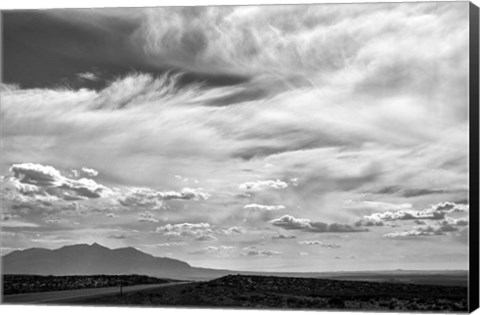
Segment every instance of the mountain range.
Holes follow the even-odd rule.
[[[2,257],[3,274],[24,274],[47,275],[91,275],[98,274],[111,275],[134,274],[153,276],[163,278],[186,279],[190,280],[197,279],[210,279],[232,273],[226,270],[218,270],[192,267],[187,263],[179,260],[163,257],[156,257],[131,247],[112,249],[94,243],[90,245],[84,244],[65,246],[57,249],[33,248],[14,251]]]
[[[32,275],[52,275],[56,276],[69,275],[129,275],[133,274],[182,280],[208,280],[233,274],[252,275],[266,275],[288,277],[325,278],[331,279],[398,282],[424,284],[457,285],[463,286],[468,284],[468,270],[422,270],[418,271],[406,270],[334,272],[315,272],[311,273],[293,272],[254,272],[223,270],[194,267],[183,261],[165,257],[157,257],[143,252],[131,247],[113,249],[94,243],[90,245],[86,244],[69,245],[56,249],[34,248],[14,251],[2,257],[2,274]]]

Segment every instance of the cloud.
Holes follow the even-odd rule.
[[[189,199],[198,200],[205,200],[210,199],[211,195],[200,188],[194,189],[196,188],[183,188],[181,192],[181,198],[178,199],[182,199],[191,200]],[[177,198],[176,196],[172,196],[172,199]]]
[[[281,217],[270,221],[274,226],[278,226],[288,230],[307,230],[311,228],[311,221],[308,219],[298,218],[298,219],[290,215],[285,215]]]
[[[312,222],[311,220],[302,218],[296,218],[290,215],[283,215],[285,216],[269,221],[275,226],[281,227],[287,230],[300,230],[309,232],[324,233],[330,232],[331,233],[356,232],[363,232],[369,230],[363,229],[358,229],[346,224],[333,223],[329,224],[322,222]]]
[[[358,227],[363,226],[367,227],[378,226],[382,226],[386,225],[383,221],[379,220],[365,219],[364,219],[357,221],[354,225]]]
[[[346,209],[357,211],[392,211],[407,210],[412,208],[412,203],[402,203],[400,204],[384,202],[376,201],[357,201],[349,200],[343,203]]]
[[[253,182],[248,182],[242,183],[239,187],[240,190],[258,192],[256,191],[260,191],[271,188],[272,189],[283,189],[288,187],[288,184],[284,182],[277,179],[278,180],[261,180]]]
[[[320,241],[316,240],[306,240],[308,241],[303,241],[297,242],[301,245],[312,246],[312,245],[319,246],[325,248],[339,248],[342,246],[335,244],[326,244]]]
[[[90,179],[84,178],[76,179],[72,179],[65,177],[57,170],[51,166],[46,166],[39,164],[31,163],[13,164],[9,169],[17,183],[19,192],[24,194],[45,195],[55,196],[67,200],[74,200],[98,198],[108,196],[112,191],[108,188]]]
[[[196,241],[215,241],[218,239],[213,236],[208,234],[204,235],[201,235],[195,238]]]
[[[269,205],[253,204],[249,204],[244,206],[244,209],[252,210],[267,211],[271,211],[284,210],[285,208],[285,206],[281,205]]]
[[[468,220],[464,219],[456,219],[450,218],[438,222],[434,225],[423,224],[420,226],[418,226],[411,230],[389,233],[382,236],[388,238],[405,238],[423,236],[440,236],[448,234],[450,232],[454,232],[458,231],[460,227],[468,226]]]
[[[35,223],[28,222],[17,220],[10,220],[6,221],[2,221],[0,226],[3,228],[35,228],[39,227],[39,225]]]
[[[283,254],[282,252],[273,250],[260,250],[252,248],[244,248],[242,255],[247,256],[262,256],[266,257],[273,256],[278,256]]]
[[[99,78],[95,73],[91,72],[85,72],[81,73],[78,73],[77,76],[78,77],[82,79],[88,80],[91,81],[95,81],[99,80]]]
[[[52,215],[47,215],[43,220],[45,223],[50,224],[58,223],[62,222],[62,218],[61,220],[58,216]]]
[[[156,232],[168,236],[177,236],[175,237],[184,236],[191,236],[200,237],[205,235],[209,235],[213,233],[212,226],[208,223],[181,223],[179,224],[168,224],[164,226],[158,227],[156,228]]]
[[[243,227],[233,226],[226,229],[215,229],[214,232],[218,234],[231,235],[241,234],[245,233],[246,230]]]
[[[454,5],[446,7],[448,14],[428,4],[420,6],[373,3],[361,6],[352,4],[347,11],[340,5],[323,6],[317,5],[297,5],[293,8],[279,5],[256,8],[251,6],[190,8],[160,8],[145,10],[145,16],[133,40],[136,44],[140,43],[152,60],[163,60],[163,65],[167,64],[203,72],[211,71],[218,72],[256,73],[274,69],[281,74],[298,72],[303,73],[323,71],[328,74],[346,67],[359,67],[361,62],[369,62],[376,57],[377,62],[365,71],[367,76],[358,87],[369,91],[378,86],[386,88],[393,85],[407,86],[423,83],[422,70],[412,73],[398,70],[406,62],[418,62],[421,70],[431,65],[419,63],[431,55],[434,63],[453,49],[445,50],[441,56],[429,53],[425,46],[441,47],[441,37],[447,30],[457,36],[462,31],[453,27],[462,25],[455,17],[462,13],[463,7]],[[424,41],[416,54],[408,51],[412,42]],[[403,58],[395,62],[389,60],[398,58],[401,51]],[[396,40],[397,47],[386,46],[394,41]],[[417,72],[420,78],[412,77]],[[373,19],[375,26],[370,25]],[[286,23],[295,19],[294,23]]]
[[[188,253],[196,255],[201,254],[213,254],[216,256],[220,257],[224,257],[228,256],[228,253],[232,251],[235,248],[232,246],[227,246],[221,245],[223,246],[209,246],[205,248],[197,250]]]
[[[82,196],[80,202],[89,208],[121,205],[115,219],[106,219],[107,211],[82,216],[79,225],[137,225],[138,213],[164,209],[174,227],[180,222],[212,222],[226,226],[248,225],[248,234],[210,227],[211,232],[184,228],[158,229],[173,235],[189,234],[191,240],[205,234],[242,242],[257,233],[268,239],[274,231],[347,232],[361,229],[333,222],[354,222],[366,214],[417,210],[411,207],[396,208],[409,202],[422,206],[442,200],[464,200],[468,186],[468,3],[423,4],[378,4],[247,7],[161,8],[129,10],[94,10],[85,15],[79,11],[39,12],[59,25],[66,20],[69,27],[59,27],[65,32],[73,27],[89,37],[109,39],[85,54],[65,50],[65,42],[73,43],[66,35],[58,40],[26,42],[33,52],[45,47],[56,56],[69,56],[83,64],[108,62],[104,83],[78,79],[77,73],[92,72],[90,65],[66,75],[82,83],[79,89],[24,85],[2,88],[2,162],[4,166],[26,161],[32,161],[59,168],[63,177],[71,179],[64,171],[89,166],[102,171],[95,179],[114,191],[112,198],[90,198]],[[75,191],[51,186],[51,176],[36,183],[16,181],[19,200],[9,199],[8,208],[28,215],[37,224],[43,223],[40,213],[51,210],[54,204],[66,198],[80,198]],[[241,211],[246,204],[285,206],[293,219],[265,223],[285,214],[269,211]],[[17,64],[4,60],[16,74],[22,66],[32,82],[51,73],[30,71],[29,63],[21,58]],[[197,179],[211,198],[196,191],[182,190],[186,182],[174,178],[178,173],[184,178]],[[107,72],[112,63],[120,65],[140,65],[138,69]],[[136,241],[152,244],[159,236],[139,233]],[[376,231],[364,239],[383,250],[383,242],[376,242]],[[366,227],[397,222],[380,219],[365,222]],[[358,205],[344,205],[344,200],[373,199]],[[163,75],[159,72],[172,68],[185,73]],[[387,196],[373,193],[391,185],[400,185],[386,190]],[[287,241],[274,243],[278,246],[301,246]],[[21,42],[21,29],[17,30],[11,38]],[[40,56],[34,56],[37,63],[49,64]],[[451,244],[444,244],[445,251],[455,251]],[[290,256],[292,249],[277,247]],[[323,223],[301,218],[322,218]],[[188,185],[198,190],[192,179]]]
[[[89,168],[83,167],[81,169],[82,173],[86,175],[86,176],[93,177],[94,177],[98,176],[99,172],[97,170]]]
[[[161,247],[177,247],[188,246],[188,243],[184,242],[169,242],[167,243],[162,243],[156,244],[156,246]]]
[[[1,221],[8,221],[10,220],[19,218],[19,216],[15,214],[7,213],[3,214],[1,214],[0,219],[1,217]]]
[[[159,220],[155,218],[154,214],[148,211],[140,213],[139,212],[139,216],[138,221],[142,222],[146,222],[157,223],[159,222]]]
[[[163,209],[163,201],[178,199],[181,200],[207,200],[211,196],[202,189],[184,188],[180,192],[172,191],[159,191],[148,188],[138,188],[130,188],[126,196],[119,197],[119,203],[126,207],[139,207],[157,209]]]
[[[411,220],[441,220],[445,219],[446,215],[451,213],[464,212],[468,212],[468,205],[457,204],[450,202],[442,202],[420,211],[414,210],[401,210],[394,212],[389,211],[378,213],[374,213],[368,216],[364,216],[364,219],[360,221],[359,220],[360,224],[365,225],[370,224],[371,226],[376,225],[382,225],[382,221]]]
[[[447,191],[440,189],[428,189],[422,188],[424,189],[407,189],[403,192],[403,196],[408,198],[434,194],[442,194],[446,192],[448,192]]]

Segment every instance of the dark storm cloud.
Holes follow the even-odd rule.
[[[77,73],[88,72],[98,65],[105,71],[116,74],[128,71],[129,67],[136,64],[125,65],[124,61],[131,52],[129,48],[123,43],[122,37],[135,31],[138,26],[138,21],[122,21],[105,16],[104,22],[109,28],[87,23],[79,23],[68,16],[88,17],[88,10],[75,11],[71,10],[23,11],[3,11],[4,57],[8,62],[4,62],[4,81],[18,83],[23,87],[45,87],[55,85],[60,85],[64,82],[75,85],[75,81],[67,79],[74,78]],[[95,87],[96,83],[90,86]]]
[[[2,12],[4,50],[3,81],[7,83],[17,83],[23,88],[66,86],[74,89],[87,88],[101,90],[117,77],[136,71],[145,72],[160,75],[170,71],[187,72],[179,83],[184,86],[196,82],[202,82],[207,85],[218,86],[234,85],[249,81],[248,76],[223,73],[207,74],[184,69],[166,64],[157,65],[150,62],[144,52],[132,38],[141,25],[144,18],[144,9],[131,9],[125,10],[120,9],[84,10],[67,9],[55,10],[22,10]],[[264,92],[246,92],[238,95],[238,99],[254,99]],[[237,101],[233,97],[212,101],[212,105],[224,105]]]

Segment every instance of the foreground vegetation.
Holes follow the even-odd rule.
[[[161,279],[147,276],[135,275],[103,275],[81,276],[51,276],[29,275],[3,275],[3,294],[8,295],[13,294],[52,291],[77,289],[94,288],[120,286],[125,286],[145,284],[157,284],[171,282],[171,280]]]
[[[277,308],[300,309],[352,309],[375,310],[419,311],[458,312],[467,311],[467,288],[463,287],[372,282],[362,281],[350,281],[302,278],[271,277],[259,276],[239,276],[228,276],[207,282],[183,284],[167,288],[159,288],[146,291],[114,296],[106,296],[82,301],[81,304],[111,305],[144,305],[224,307],[245,308]]]

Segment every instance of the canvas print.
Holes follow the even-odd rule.
[[[466,312],[469,308],[469,230],[478,228],[478,222],[469,223],[470,209],[469,162],[469,20],[472,7],[468,2],[420,2],[289,5],[211,6],[83,9],[18,10],[2,11],[1,156],[1,191],[2,302],[6,304],[46,304],[167,307],[196,307],[387,311]]]

